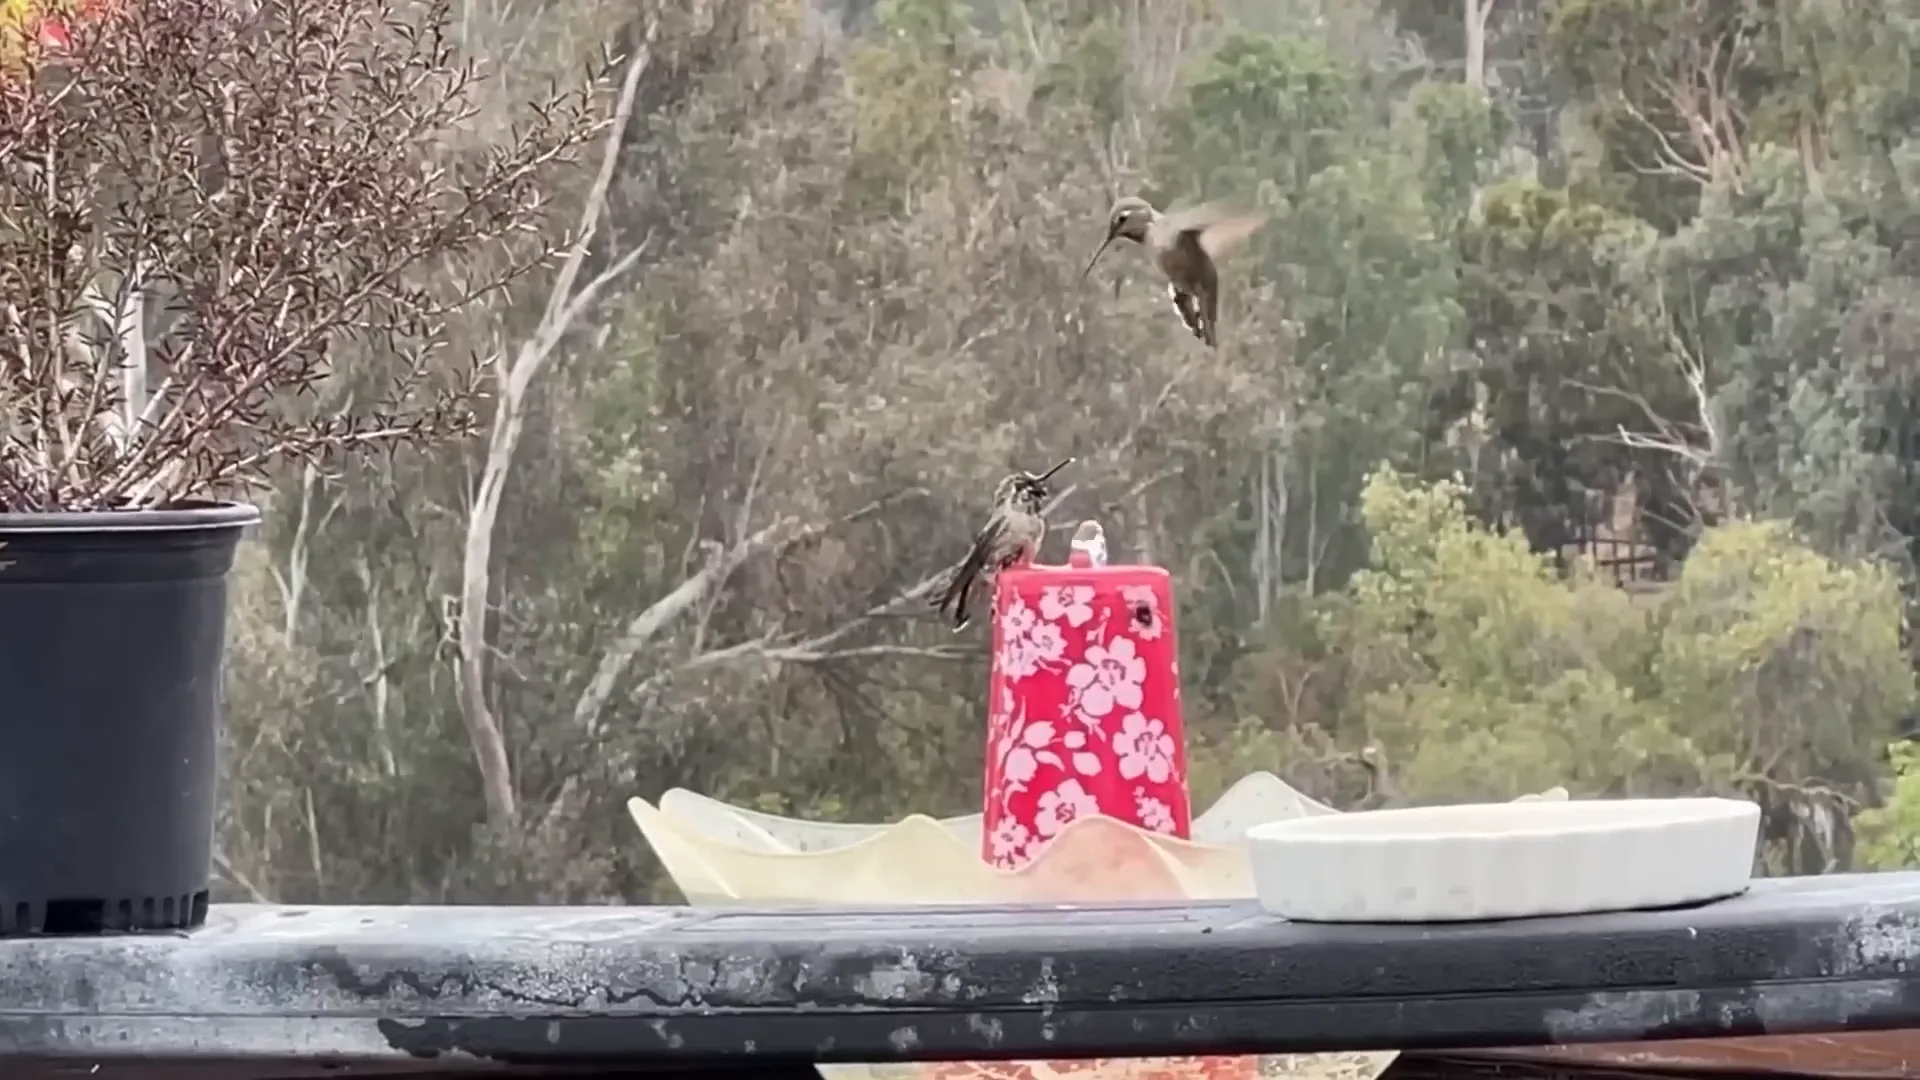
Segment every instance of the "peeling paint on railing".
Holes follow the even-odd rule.
[[[0,941],[0,1055],[197,1058],[222,1053],[289,1059],[539,1062],[768,1059],[822,1061],[1300,1052],[1482,1043],[1584,1042],[1920,1025],[1920,874],[1756,883],[1752,895],[1695,910],[1450,926],[1294,926],[1243,905],[743,911],[678,908],[217,908],[207,928],[190,936]]]

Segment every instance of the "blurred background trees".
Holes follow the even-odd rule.
[[[1920,0],[1449,0],[1127,0],[707,0],[638,8],[565,0],[541,7],[469,0],[459,20],[466,50],[501,71],[499,115],[604,47],[648,55],[585,279],[639,252],[564,335],[546,335],[551,276],[462,324],[462,347],[514,357],[531,340],[551,353],[514,408],[521,428],[492,522],[473,512],[487,445],[281,477],[236,581],[222,871],[230,895],[292,900],[637,900],[672,895],[620,804],[678,785],[785,813],[864,819],[971,810],[978,796],[985,643],[926,619],[920,592],[961,550],[999,473],[1077,454],[1057,523],[1098,516],[1119,560],[1157,561],[1175,572],[1197,799],[1261,767],[1342,806],[1511,796],[1560,782],[1579,794],[1743,793],[1767,807],[1768,867],[1781,873],[1914,863],[1920,788],[1910,750],[1887,757],[1915,704],[1907,621],[1920,535]],[[1078,280],[1114,196],[1132,191],[1164,203],[1222,196],[1264,209],[1271,224],[1227,264],[1221,350],[1198,348],[1135,251]],[[483,793],[458,665],[483,657],[485,709],[509,750],[511,806]],[[432,152],[458,164],[505,136],[481,120]],[[589,169],[556,199],[587,197]]]

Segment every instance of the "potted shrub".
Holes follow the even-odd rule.
[[[277,463],[374,453],[463,437],[472,430],[479,360],[446,355],[445,320],[551,254],[538,239],[549,169],[595,133],[595,81],[529,109],[503,145],[463,156],[434,153],[446,134],[470,120],[477,76],[451,49],[447,7],[396,0],[112,0],[51,12],[0,1],[0,355],[0,782],[0,934],[159,929],[196,926],[207,913],[227,578],[243,530],[259,517],[246,495],[271,480]]]

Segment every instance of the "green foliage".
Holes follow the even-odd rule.
[[[1319,629],[1294,648],[1248,657],[1249,703],[1288,705],[1281,727],[1243,721],[1196,752],[1209,776],[1327,756],[1328,742],[1386,747],[1396,793],[1416,800],[1508,797],[1558,784],[1586,794],[1670,794],[1701,791],[1764,792],[1791,777],[1817,777],[1844,790],[1869,791],[1879,744],[1914,702],[1913,676],[1901,647],[1898,580],[1882,566],[1831,560],[1799,542],[1779,524],[1735,523],[1707,530],[1679,582],[1647,604],[1579,569],[1565,577],[1517,535],[1499,533],[1472,519],[1461,486],[1447,481],[1426,485],[1381,468],[1364,485],[1361,510],[1373,542],[1371,567],[1354,576],[1344,600],[1320,604]],[[1331,705],[1300,690],[1315,677],[1337,681]]]
[[[937,175],[953,166],[961,147],[947,102],[953,90],[953,74],[943,65],[882,46],[860,46],[847,62],[850,117],[854,142],[861,152],[860,182],[863,188],[895,195],[927,176]]]
[[[1511,453],[1476,461],[1471,484],[1485,504],[1509,508],[1537,547],[1554,552],[1570,539],[1563,526],[1586,513],[1588,492],[1612,489],[1620,476],[1639,475],[1651,505],[1665,508],[1684,497],[1667,456],[1632,451],[1608,437],[1646,426],[1649,416],[1685,416],[1693,404],[1672,360],[1656,292],[1649,284],[1645,267],[1657,240],[1645,222],[1528,179],[1514,179],[1482,190],[1479,211],[1460,232],[1460,296],[1466,315],[1463,327],[1480,361],[1466,378],[1474,392],[1457,394],[1438,419],[1457,425],[1470,418]],[[1656,517],[1648,523],[1656,543],[1673,544],[1669,522]]]
[[[858,188],[893,201],[925,178],[948,174],[959,161],[963,140],[951,103],[978,59],[977,44],[966,16],[967,6],[954,0],[880,0],[875,10],[879,39],[855,44],[846,58],[848,120],[860,156],[855,169]]]
[[[1511,134],[1510,119],[1483,92],[1463,84],[1422,82],[1409,93],[1397,122],[1411,134],[1411,152],[1420,172],[1428,203],[1445,222],[1464,218],[1489,165]]]
[[[1893,773],[1891,792],[1884,805],[1863,810],[1854,817],[1853,822],[1858,839],[1857,857],[1863,868],[1882,870],[1907,870],[1920,868],[1920,745],[1910,740],[1902,740],[1886,746]]]
[[[1732,523],[1706,532],[1659,612],[1659,653],[1652,672],[1675,715],[1687,718],[1688,733],[1708,752],[1725,756],[1739,773],[1813,777],[1859,786],[1874,773],[1878,749],[1915,702],[1914,676],[1902,644],[1902,609],[1898,579],[1882,565],[1840,563],[1796,542],[1784,523]]]
[[[960,0],[878,0],[874,10],[878,28],[883,35],[916,48],[948,48],[969,35],[971,29],[968,14],[969,5]]]
[[[671,388],[662,385],[658,352],[649,336],[652,328],[636,317],[619,335],[610,338],[604,362],[580,371],[582,428],[578,454],[592,466],[582,494],[589,512],[582,516],[578,543],[592,592],[631,580],[637,571],[654,581],[670,572],[669,560],[677,555],[662,542],[664,522],[670,519],[672,494],[668,480],[675,464],[673,446],[658,437],[671,401]]]
[[[1134,103],[1133,88],[1129,79],[1126,31],[1113,17],[1089,20],[1063,33],[1059,56],[1048,63],[1036,76],[1033,97],[1034,108],[1084,107],[1102,129],[1124,121]]]
[[[1244,199],[1273,185],[1283,197],[1300,190],[1312,177],[1338,160],[1351,138],[1350,123],[1355,108],[1356,76],[1322,42],[1286,35],[1234,33],[1199,66],[1171,116],[1164,151],[1171,175],[1194,186],[1193,196],[1228,194]]]
[[[1578,568],[1567,578],[1515,534],[1503,534],[1474,521],[1459,483],[1424,484],[1381,468],[1362,488],[1361,511],[1373,540],[1373,558],[1341,597],[1318,601],[1315,628],[1293,625],[1273,647],[1241,657],[1237,723],[1196,741],[1193,771],[1202,786],[1220,784],[1256,768],[1298,774],[1302,765],[1348,762],[1362,745],[1382,750],[1394,799],[1508,798],[1562,783],[1578,794],[1742,794],[1767,801],[1802,777],[1869,797],[1880,743],[1914,702],[1914,686],[1899,636],[1899,582],[1882,566],[1824,558],[1778,525],[1740,523],[1707,529],[1678,583],[1650,599],[1635,598]],[[1350,783],[1321,790],[1325,799],[1358,794]]]
[[[1560,783],[1582,793],[1660,793],[1699,779],[1691,746],[1671,725],[1661,703],[1643,694],[1649,641],[1645,614],[1620,590],[1590,580],[1561,581],[1548,560],[1530,551],[1523,537],[1494,533],[1467,515],[1462,488],[1447,482],[1423,487],[1385,469],[1371,476],[1362,494],[1363,515],[1374,540],[1374,564],[1353,581],[1354,602],[1343,633],[1367,675],[1361,712],[1368,735],[1397,752],[1397,782],[1426,799],[1507,798]]]
[[[1451,481],[1422,486],[1384,468],[1368,480],[1360,503],[1373,539],[1373,565],[1352,581],[1350,603],[1329,612],[1331,631],[1349,666],[1345,691],[1358,713],[1339,722],[1398,753],[1396,783],[1416,798],[1506,798],[1562,782],[1579,793],[1672,794],[1694,790],[1765,790],[1790,776],[1815,776],[1849,791],[1869,787],[1880,743],[1914,703],[1914,682],[1901,641],[1900,581],[1879,564],[1838,562],[1808,548],[1777,523],[1738,523],[1705,531],[1681,578],[1651,606],[1580,571],[1564,578],[1519,536],[1492,531],[1467,514],[1464,491]]]
[[[1698,217],[1661,246],[1656,265],[1678,329],[1699,354],[1716,357],[1717,398],[1723,422],[1721,462],[1748,510],[1788,520],[1827,551],[1905,559],[1901,536],[1911,534],[1916,521],[1914,498],[1898,448],[1914,425],[1913,340],[1893,311],[1904,308],[1916,279],[1901,275],[1885,224],[1859,195],[1851,168],[1836,168],[1818,192],[1810,189],[1800,156],[1788,147],[1763,147],[1754,153],[1742,192],[1717,193],[1704,202]]]

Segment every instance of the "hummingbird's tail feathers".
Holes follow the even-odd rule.
[[[966,601],[970,588],[972,574],[968,570],[967,563],[962,563],[950,572],[941,588],[932,601],[931,607],[943,617],[958,612],[959,617],[964,620]]]
[[[987,569],[993,550],[998,544],[1005,525],[997,515],[976,535],[972,548],[947,583],[936,606],[943,613],[951,613],[955,621],[954,628],[956,632],[965,628],[971,620],[970,603],[974,585]]]
[[[1202,339],[1208,347],[1218,349],[1218,320],[1220,289],[1216,281],[1215,287],[1207,290],[1201,300],[1201,315],[1204,331]]]
[[[957,632],[965,627],[971,619],[968,609],[973,576],[962,568],[951,575],[947,584],[932,606],[943,617],[951,616],[954,620],[953,630]]]
[[[1184,324],[1196,338],[1211,347],[1217,347],[1217,336],[1211,321],[1207,317],[1196,297],[1176,286],[1170,285],[1169,292],[1175,309]]]
[[[971,602],[973,587],[978,574],[968,573],[963,575],[952,609],[953,619],[953,632],[957,633],[965,629],[971,619]]]

